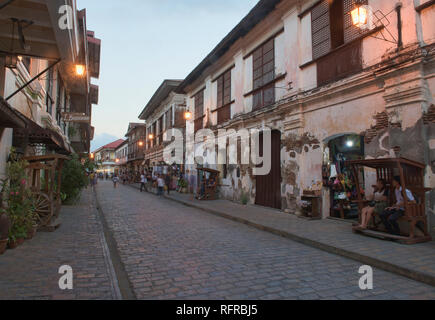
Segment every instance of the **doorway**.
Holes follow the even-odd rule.
[[[354,134],[344,134],[335,137],[330,140],[327,145],[327,164],[325,164],[324,175],[326,174],[328,179],[326,183],[330,190],[330,201],[331,205],[330,216],[334,218],[350,220],[354,220],[358,219],[358,204],[356,201],[358,197],[356,185],[354,185],[354,174],[351,168],[346,165],[346,161],[356,160],[360,160],[364,158],[364,137]],[[364,182],[364,175],[359,172],[359,181]]]
[[[256,176],[256,205],[278,209],[282,209],[281,186],[281,132],[277,130],[273,130],[271,136],[271,169],[268,175]],[[260,137],[260,156],[263,156],[264,147],[263,146],[263,135],[261,132]]]

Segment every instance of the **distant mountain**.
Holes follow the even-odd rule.
[[[101,147],[106,145],[110,143],[119,139],[120,138],[107,133],[102,133],[100,134],[96,134],[93,141],[91,143],[91,151],[94,151]]]

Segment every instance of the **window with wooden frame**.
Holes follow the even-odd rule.
[[[361,35],[360,29],[353,25],[350,12],[355,8],[356,0],[323,0],[311,10],[312,28],[312,46],[313,60],[317,60],[317,79],[318,87],[358,72],[362,70]],[[365,0],[362,4],[367,4],[369,0]]]
[[[217,120],[218,124],[221,124],[231,119],[231,70],[229,70],[226,72],[217,79]]]
[[[273,38],[253,52],[253,111],[262,108],[275,102],[275,87],[274,83],[275,75],[275,51],[274,38]]]
[[[163,144],[163,115],[159,118],[158,122],[159,126],[158,143],[159,145]]]
[[[172,128],[172,106],[166,113],[165,117],[166,121],[165,130],[168,130]]]
[[[204,90],[199,91],[194,97],[195,112],[194,131],[195,133],[199,130],[204,128],[204,116],[205,118],[204,111]]]

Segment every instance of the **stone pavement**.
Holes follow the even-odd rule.
[[[123,186],[114,189],[111,183],[102,183],[97,186],[97,194],[108,225],[115,237],[119,252],[137,299],[342,299],[435,299],[435,288],[385,271],[374,268],[374,291],[360,291],[358,283],[360,277],[358,273],[361,263],[320,250],[220,217],[206,213],[202,210],[185,206],[170,200]]]
[[[62,224],[58,230],[52,233],[38,233],[34,239],[27,241],[21,246],[14,250],[7,250],[5,254],[0,257],[0,299],[42,299],[46,300],[51,299],[61,300],[78,299],[116,299],[120,298],[113,274],[110,259],[102,230],[102,226],[99,220],[92,192],[88,189],[84,192],[78,206],[63,207],[60,215]],[[73,283],[74,289],[70,291],[63,291],[59,289],[58,282],[62,275],[58,274],[59,266],[68,265],[73,268]]]
[[[310,221],[298,218],[294,215],[290,215],[277,210],[251,205],[244,206],[240,204],[225,200],[209,201],[192,200],[190,195],[171,192],[170,199],[185,205],[199,209],[266,231],[274,233],[328,252],[341,255],[403,276],[435,286],[435,241],[423,244],[409,245],[404,245],[389,241],[384,241],[355,234],[351,230],[351,225],[347,222],[327,219]],[[140,188],[136,183],[133,187]]]

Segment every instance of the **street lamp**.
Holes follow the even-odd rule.
[[[138,141],[140,142],[138,143],[139,147],[143,147],[144,143],[142,141]]]
[[[351,11],[351,14],[353,25],[360,28],[365,25],[367,24],[368,16],[368,12],[367,7],[364,6],[361,0],[357,0],[356,3],[356,7],[355,9]]]
[[[150,139],[148,140],[153,140],[154,139],[154,135],[153,134],[149,134],[148,138]]]
[[[94,153],[91,153],[90,155],[90,159],[94,159],[95,157]]]
[[[75,69],[76,75],[80,76],[80,77],[84,75],[85,73],[85,69],[86,69],[84,65],[77,64],[76,66],[75,64]]]

